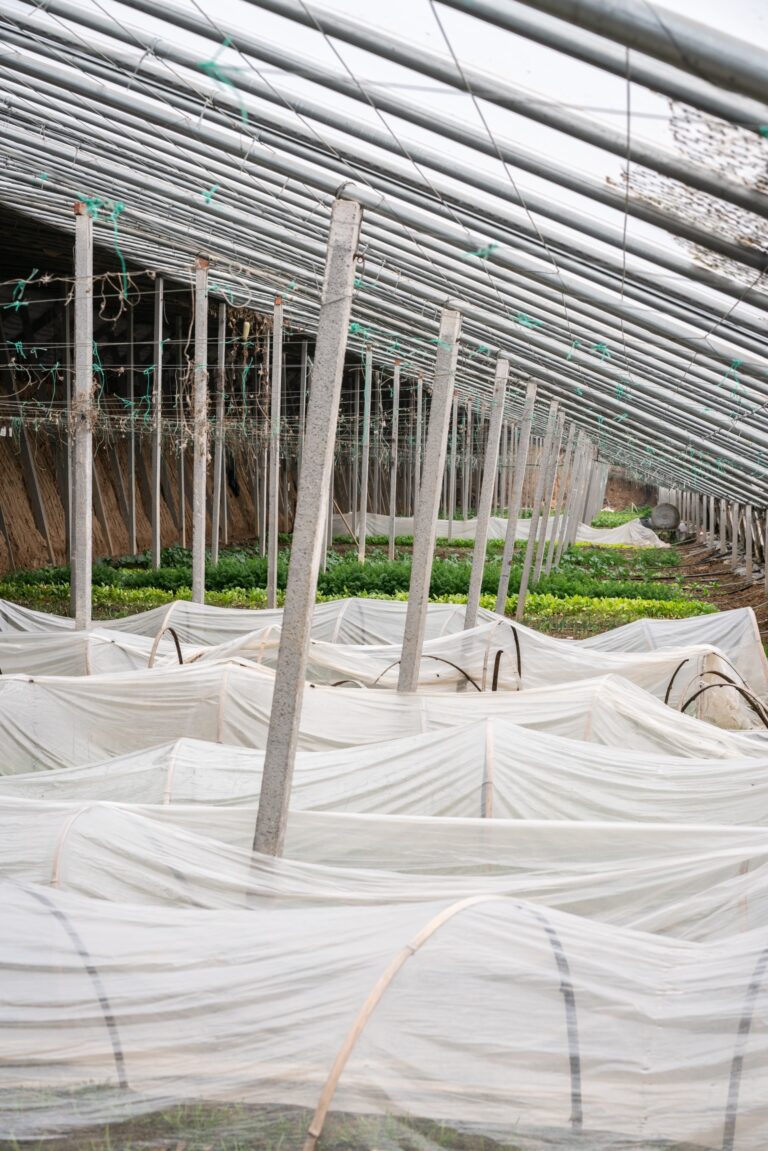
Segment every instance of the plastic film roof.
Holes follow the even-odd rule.
[[[195,255],[211,257],[211,295],[267,312],[280,293],[290,327],[311,334],[316,326],[330,207],[337,192],[363,201],[364,221],[348,347],[355,354],[368,345],[383,368],[400,358],[405,375],[432,371],[440,307],[450,298],[462,302],[463,323],[457,385],[464,398],[489,399],[496,353],[511,356],[510,412],[519,411],[523,379],[537,379],[539,424],[551,396],[595,440],[602,456],[652,481],[765,504],[768,444],[765,255],[760,245],[768,203],[765,184],[768,108],[755,99],[748,80],[765,56],[768,30],[756,0],[721,7],[677,1],[683,14],[712,22],[710,40],[726,32],[744,37],[727,46],[742,83],[721,86],[535,11],[558,5],[424,0],[380,6],[340,3],[335,12],[302,0],[229,0],[218,5],[5,0],[0,4],[3,155],[0,202],[31,219],[70,230],[72,201],[83,200],[96,221],[96,242],[115,254],[123,287],[142,270],[189,282]],[[24,281],[14,287],[12,304],[23,302]]]

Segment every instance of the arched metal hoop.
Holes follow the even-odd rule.
[[[173,638],[176,649],[178,660],[180,665],[184,664],[179,638],[173,627],[167,625],[158,632],[154,640],[147,665],[148,669],[153,667],[157,652],[161,641],[164,636],[169,633]]]
[[[722,1151],[734,1151],[736,1127],[738,1115],[739,1099],[746,1047],[751,1030],[756,1004],[768,967],[768,948],[764,948],[758,957],[750,983],[747,989],[744,1005],[738,1026],[735,1047],[731,1063],[723,1134]]]
[[[694,701],[707,691],[719,688],[731,688],[739,693],[752,708],[764,725],[768,730],[768,711],[759,699],[747,689],[723,676],[724,682],[707,684],[696,691],[683,703],[680,710],[684,712]],[[723,675],[722,673],[712,672],[711,674]]]
[[[517,629],[511,622],[509,625],[515,642],[516,662],[518,685],[516,691],[522,690],[522,658],[520,641]],[[504,648],[499,648],[495,655],[494,660],[491,691],[495,693],[498,689],[498,681],[502,656],[507,653]]]
[[[421,659],[431,659],[445,664],[453,668],[461,674],[467,682],[471,683],[478,692],[482,694],[482,690],[474,678],[458,665],[445,658],[429,654],[431,655],[422,655]],[[397,667],[402,660],[398,659],[386,667],[373,682],[372,687],[376,687],[380,681],[392,668]]]
[[[46,907],[63,928],[91,980],[104,1020],[111,1044],[119,1088],[128,1089],[128,1082],[125,1061],[116,1020],[99,972],[94,964],[81,936],[67,915],[51,900],[43,893],[25,888],[28,894]]]

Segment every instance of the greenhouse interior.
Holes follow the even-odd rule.
[[[0,224],[0,1151],[767,1151],[768,1123],[768,11],[762,0],[306,0],[2,0]]]

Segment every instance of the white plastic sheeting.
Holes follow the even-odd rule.
[[[747,607],[678,620],[642,619],[582,640],[562,640],[544,636],[516,622],[518,635],[542,638],[555,645],[611,652],[639,652],[700,645],[714,646],[724,653],[742,677],[761,695],[768,685],[768,665],[753,610]],[[99,634],[130,632],[132,636],[158,637],[169,626],[191,650],[231,643],[264,629],[282,624],[283,610],[229,609],[183,601],[176,602],[110,622]],[[352,597],[314,605],[312,639],[334,643],[372,645],[401,643],[407,607],[405,602]],[[0,635],[7,633],[9,642],[19,632],[73,631],[74,620],[22,607],[0,599]],[[456,634],[463,630],[464,604],[428,604],[425,640]],[[494,623],[502,617],[480,608],[478,623]],[[170,638],[161,641],[161,651],[169,653],[172,663],[173,651]]]
[[[215,908],[248,907],[273,899],[316,904],[376,904],[462,897],[476,892],[505,892],[598,920],[703,941],[768,926],[768,829],[717,825],[633,824],[394,817],[310,812],[290,813],[286,859],[278,861],[249,852],[256,813],[250,808],[51,803],[7,800],[0,801],[0,860],[5,877],[42,883],[109,901]]]
[[[753,608],[747,607],[676,620],[642,619],[578,641],[571,641],[583,649],[606,652],[649,651],[700,644],[712,645],[722,651],[744,680],[762,697],[768,693],[768,663]]]
[[[577,528],[576,541],[602,546],[623,546],[665,548],[669,547],[649,528],[644,527],[638,518],[614,528],[602,529],[583,523]],[[451,538],[455,540],[475,540],[477,519],[453,520]],[[390,518],[386,515],[367,513],[367,536],[389,536]],[[505,517],[489,517],[487,539],[506,539],[508,521]],[[354,514],[348,511],[344,516],[334,516],[333,529],[335,535],[342,536],[349,534],[348,524],[354,523]],[[410,517],[395,517],[395,535],[400,536],[414,536],[414,519]],[[531,518],[520,518],[517,522],[515,538],[520,541],[527,541],[529,537]],[[450,521],[446,519],[437,519],[437,538],[448,538]],[[549,516],[546,539],[551,539],[557,521],[555,516]]]
[[[266,747],[274,678],[271,673],[252,664],[218,663],[80,678],[0,676],[0,775],[83,765],[152,746],[183,736],[250,747]],[[677,712],[634,685],[616,676],[520,692],[402,695],[396,692],[373,692],[352,688],[308,687],[304,694],[298,744],[300,750],[317,750],[375,743],[471,723],[487,717],[501,717],[528,727],[587,742],[684,756],[730,758],[760,755],[766,741],[744,733],[726,731]]]
[[[252,609],[226,608],[180,600],[143,612],[108,621],[109,630],[154,637],[171,627],[182,642],[198,646],[213,646],[229,642],[255,631],[282,623],[283,609]],[[350,644],[401,642],[407,604],[401,601],[390,601],[371,598],[347,598],[316,604],[313,610],[312,634],[315,639]],[[0,599],[0,633],[66,631],[74,630],[74,619],[31,609]],[[428,607],[426,638],[430,639],[462,630],[465,608],[463,604],[432,603]],[[478,618],[480,622],[492,622],[500,617],[484,609],[479,609]]]
[[[731,641],[737,665],[712,646],[676,648],[643,649],[643,632],[634,651],[615,651],[559,640],[495,616],[493,622],[425,641],[419,672],[418,688],[432,692],[499,689],[516,691],[611,674],[621,675],[672,706],[726,728],[748,729],[761,722],[747,696],[726,685],[734,681],[764,699],[768,693],[765,659],[751,630],[742,628]],[[215,647],[201,648],[164,639],[101,631],[87,632],[63,631],[0,634],[0,666],[6,672],[36,676],[87,674],[186,662],[246,659],[276,669],[281,630],[274,624]],[[305,673],[312,683],[393,689],[397,686],[401,645],[334,644],[312,639]],[[737,666],[748,668],[755,677],[745,681]],[[730,633],[721,625],[716,631],[724,638]],[[669,640],[678,633],[670,628]]]
[[[291,809],[390,814],[547,820],[618,820],[624,822],[720,823],[768,825],[768,745],[762,757],[721,760],[695,759],[588,744],[517,726],[503,719],[497,718],[397,741],[330,751],[298,753],[291,794]],[[124,803],[253,805],[259,801],[264,752],[188,739],[181,740],[87,766],[0,777],[0,797],[69,802],[111,801]]]
[[[118,631],[97,628],[89,631],[80,631],[56,629],[44,632],[0,632],[0,673],[69,676],[75,676],[143,669],[147,667],[151,658],[155,666],[176,665],[180,663],[179,654],[171,638],[161,639],[156,646],[150,637]],[[180,648],[181,659],[193,655],[196,649],[187,645]]]
[[[757,930],[710,942],[692,942],[600,923],[498,894],[481,894],[459,902],[393,903],[378,906],[280,905],[218,911],[110,904],[32,885],[7,884],[0,894],[5,918],[0,948],[4,982],[0,1010],[4,1057],[2,1129],[16,1139],[53,1133],[183,1103],[215,1100],[248,1103],[254,1145],[271,1146],[269,1121],[282,1120],[282,1147],[301,1148],[300,1133],[316,1106],[340,1048],[358,1019],[362,1025],[330,1094],[329,1147],[342,1119],[348,1147],[413,1147],[420,1121],[460,1126],[465,1132],[502,1136],[508,1146],[619,1148],[723,1148],[725,1132],[735,1132],[734,1151],[763,1151],[768,1139],[768,1110],[765,1106],[768,1042],[760,1000],[767,956],[765,931]],[[286,1120],[296,1107],[303,1110],[286,1138]],[[370,1118],[379,1115],[401,1121],[381,1128]],[[382,996],[368,998],[388,970]]]
[[[715,648],[703,646],[623,653],[586,648],[554,639],[531,629],[522,630],[510,621],[501,620],[424,643],[418,674],[418,689],[433,692],[486,691],[494,688],[517,691],[572,682],[607,674],[620,675],[677,709],[690,707],[695,715],[726,728],[751,728],[758,720],[743,696],[727,684],[736,682],[750,690],[724,655]],[[305,677],[313,683],[340,686],[349,683],[360,687],[396,690],[401,654],[401,645],[341,645],[312,640],[308,652]],[[203,653],[199,659],[210,661],[226,658],[245,658],[276,669],[281,629],[273,627]],[[756,691],[766,694],[765,675],[761,675]]]

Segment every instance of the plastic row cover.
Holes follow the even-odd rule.
[[[0,775],[45,769],[80,766],[156,745],[183,736],[257,748],[266,746],[274,680],[272,673],[254,666],[233,663],[189,666],[84,678],[0,677]],[[368,744],[460,726],[493,716],[581,741],[696,758],[733,758],[762,756],[765,741],[743,733],[723,731],[672,710],[637,687],[615,676],[523,692],[401,695],[395,692],[372,692],[351,688],[311,687],[305,689],[298,745],[300,750],[318,750]]]
[[[6,800],[0,802],[0,863],[4,875],[110,901],[204,908],[249,908],[283,902],[345,907],[463,897],[480,892],[507,893],[597,920],[692,940],[722,939],[768,925],[768,834],[764,828],[673,825],[487,821],[296,812],[290,815],[285,861],[253,856],[250,849],[255,821],[255,808],[88,804],[78,805]]]
[[[283,609],[252,609],[226,608],[180,600],[146,611],[109,621],[109,631],[124,631],[153,638],[171,627],[181,641],[198,646],[215,646],[269,626],[282,623]],[[373,598],[347,598],[316,604],[313,610],[312,638],[341,643],[384,643],[401,642],[407,604],[401,601],[378,600]],[[74,631],[74,619],[28,608],[0,599],[0,632]],[[464,604],[429,604],[425,636],[429,639],[463,630]],[[491,622],[498,618],[494,613],[480,609],[477,618],[483,622]]]
[[[582,522],[577,528],[576,541],[601,546],[623,546],[665,548],[669,547],[649,528],[644,527],[638,518],[612,529],[598,529]],[[477,526],[477,519],[453,520],[452,528],[448,519],[437,519],[437,537],[459,540],[474,540]],[[390,530],[390,516],[368,513],[366,520],[367,536],[387,536]],[[506,539],[509,521],[503,517],[489,517],[487,539]],[[414,536],[414,519],[410,517],[395,517],[395,535],[400,536]],[[335,535],[346,535],[354,518],[353,513],[349,512],[343,516],[333,516],[333,530]],[[531,518],[517,520],[515,540],[528,541]],[[558,518],[550,515],[547,526],[546,539],[551,539]]]
[[[212,1102],[240,1103],[239,1120],[254,1146],[300,1150],[309,1121],[321,1147],[426,1149],[478,1135],[499,1138],[505,1147],[673,1148],[763,1151],[768,1139],[765,1087],[768,1064],[763,985],[768,955],[764,930],[705,944],[671,939],[578,918],[509,896],[482,894],[461,901],[377,906],[289,906],[213,911],[114,905],[30,885],[7,884],[0,895],[5,930],[0,941],[4,986],[0,1010],[5,1065],[0,1122],[8,1136],[24,1138],[108,1122],[112,1146],[120,1146],[119,1120],[192,1102],[200,1115]]]
[[[768,746],[760,757],[722,760],[688,758],[589,744],[527,729],[497,718],[386,743],[298,754],[291,789],[291,809],[430,816],[642,822],[768,824]],[[256,804],[259,799],[264,751],[185,739],[92,765],[0,777],[0,796],[80,803],[99,801],[159,804]]]
[[[665,702],[725,728],[746,729],[763,721],[756,718],[752,695],[766,696],[768,687],[764,675],[755,686],[745,681],[717,648],[703,646],[623,653],[587,649],[519,628],[505,619],[456,634],[424,643],[419,667],[418,690],[433,692],[520,690],[569,683],[608,674],[620,675]],[[355,685],[362,688],[397,689],[402,645],[369,646],[333,644],[311,640],[305,674],[310,682],[332,686]],[[225,658],[246,658],[273,669],[277,667],[281,629],[274,627],[209,651],[198,658],[211,662]]]
[[[140,637],[159,640],[155,663],[172,663],[178,657],[167,628],[179,638],[185,660],[200,653],[200,648],[231,644],[282,623],[283,609],[265,610],[228,609],[182,601],[109,622],[109,628],[91,631],[90,668],[83,653],[72,658],[62,639],[65,633],[84,646],[86,633],[74,633],[73,620],[0,601],[0,668],[7,673],[50,674],[78,674],[119,669],[116,661],[130,658],[132,666],[146,666],[153,650]],[[638,653],[696,646],[717,647],[758,694],[763,695],[768,687],[768,666],[753,609],[743,608],[679,620],[640,620],[582,640],[565,640],[545,636],[519,623],[514,624],[524,654],[536,644],[572,659],[572,652]],[[401,644],[407,607],[406,602],[355,598],[314,605],[312,639],[335,644],[370,645]],[[425,637],[428,642],[463,631],[464,605],[429,604]],[[41,663],[49,656],[70,659],[69,667],[48,668]],[[481,624],[497,623],[502,617],[481,609],[477,620]],[[109,644],[119,647],[109,668],[103,666]],[[36,644],[18,633],[38,635],[42,632],[52,633]],[[53,644],[53,632],[62,636],[61,649]],[[116,633],[129,633],[122,642]]]

